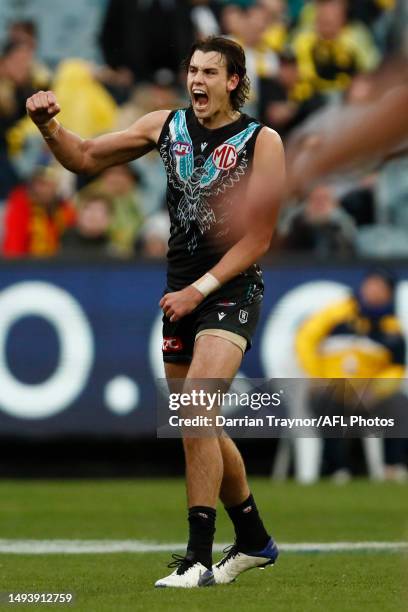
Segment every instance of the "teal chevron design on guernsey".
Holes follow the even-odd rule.
[[[187,127],[186,116],[186,110],[178,110],[175,114],[169,125],[171,137],[173,143],[180,142],[190,144],[190,151],[182,156],[175,155],[178,174],[183,181],[187,181],[193,173],[194,167],[194,158],[192,141]]]
[[[252,121],[245,130],[243,130],[229,139],[223,144],[228,145],[233,145],[236,149],[238,155],[255,131],[260,125]],[[207,159],[204,165],[205,172],[200,181],[200,187],[207,187],[217,179],[221,170],[216,167],[213,160],[213,153]]]

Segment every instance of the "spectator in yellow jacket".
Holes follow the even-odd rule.
[[[387,270],[371,270],[364,279],[357,292],[316,312],[300,326],[296,339],[296,352],[302,368],[311,378],[354,379],[353,384],[331,384],[330,392],[316,385],[311,394],[311,407],[318,412],[331,409],[330,402],[337,413],[343,409],[355,411],[356,408],[372,411],[392,411],[399,421],[406,422],[407,400],[400,390],[405,371],[406,353],[406,343],[400,323],[395,313],[394,290],[395,280]],[[402,472],[406,474],[405,460],[406,440],[386,439],[385,460],[389,477],[393,478]],[[344,443],[340,440],[330,440],[331,451],[335,450],[337,456],[332,460],[336,471],[345,469],[347,464],[344,454]]]
[[[312,377],[329,378],[383,378],[398,379],[403,376],[405,369],[405,342],[400,323],[395,314],[394,299],[394,286],[392,277],[383,270],[370,272],[363,281],[357,293],[326,307],[306,320],[300,328],[296,340],[297,355],[304,370]]]
[[[301,78],[310,83],[315,91],[324,92],[341,91],[347,88],[353,75],[362,72],[370,71],[376,68],[380,58],[369,31],[362,25],[352,25],[347,22],[347,0],[316,0],[315,4],[316,12],[314,24],[310,30],[302,31],[294,38],[293,45],[298,59]]]

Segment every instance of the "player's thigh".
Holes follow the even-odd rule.
[[[176,379],[182,379],[186,378],[188,371],[190,367],[190,363],[172,363],[164,362],[165,373],[167,380]]]
[[[171,322],[164,314],[162,319],[163,323],[162,333],[163,337],[162,349],[163,359],[165,365],[167,378],[183,378],[191,362],[194,348],[194,343],[196,332],[196,325],[194,313],[193,313],[176,322]]]
[[[188,378],[202,379],[213,378],[232,379],[236,374],[240,366],[243,356],[242,351],[239,347],[223,337],[208,335],[198,337],[195,343],[193,357],[188,373]]]

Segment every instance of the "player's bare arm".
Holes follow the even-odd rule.
[[[201,279],[182,290],[165,294],[160,302],[160,306],[171,321],[177,321],[194,310],[207,295],[239,274],[258,261],[269,249],[285,187],[285,166],[283,146],[280,138],[277,133],[268,128],[264,127],[259,134],[256,142],[253,168],[247,194],[245,198],[245,205],[242,222],[246,229],[245,233],[241,239],[227,251],[217,264]]]
[[[28,98],[26,105],[27,111],[32,121],[36,124],[54,155],[63,166],[72,172],[80,174],[95,174],[110,166],[126,163],[143,155],[154,148],[160,135],[162,127],[168,116],[170,111],[158,111],[145,115],[126,130],[107,134],[91,139],[83,139],[65,128],[57,121],[56,117],[61,110],[55,95],[52,91],[41,91]]]

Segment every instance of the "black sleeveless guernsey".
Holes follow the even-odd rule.
[[[217,129],[208,129],[201,125],[191,108],[171,112],[163,127],[158,143],[158,148],[168,176],[167,199],[171,225],[168,255],[167,287],[172,290],[178,290],[195,281],[215,265],[232,245],[229,220],[234,213],[234,202],[243,197],[242,189],[249,177],[252,165],[256,138],[263,125],[243,113],[236,121]],[[248,276],[259,276],[259,268],[254,265],[244,273]]]

